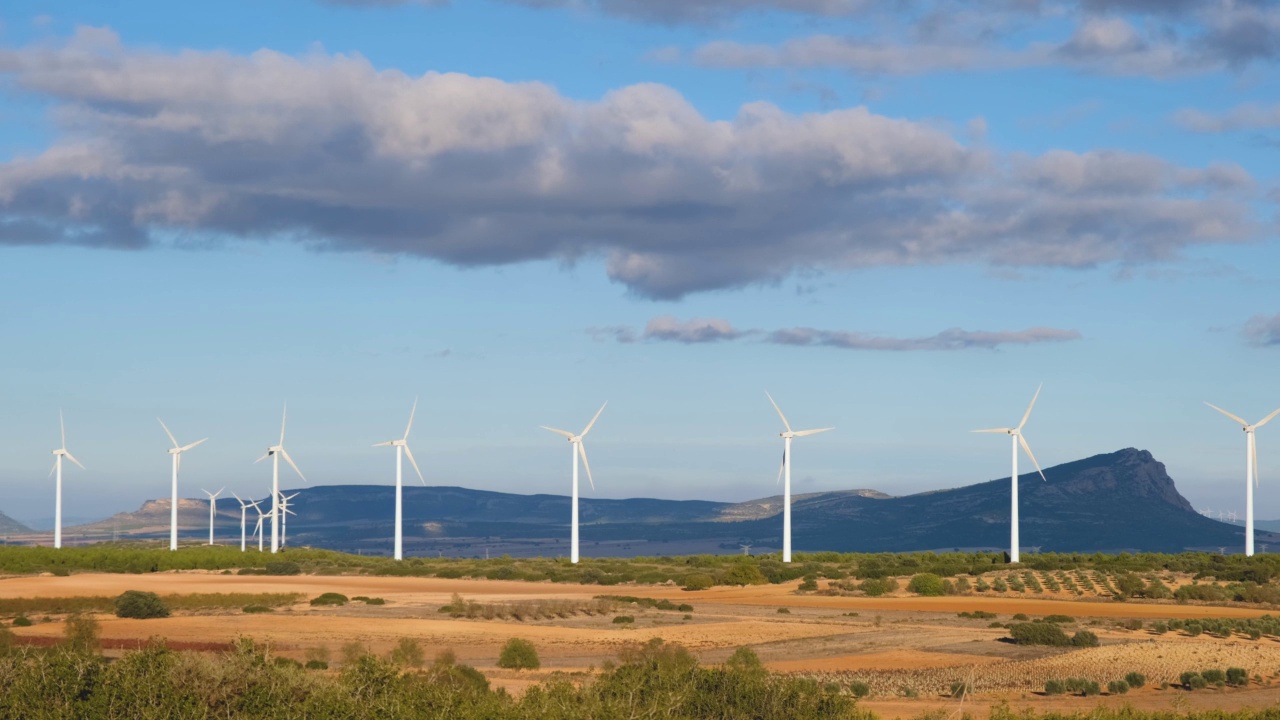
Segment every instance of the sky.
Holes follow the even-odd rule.
[[[568,493],[570,447],[540,424],[579,431],[606,400],[609,404],[587,440],[595,487],[585,497],[743,500],[775,494],[781,423],[764,394],[770,392],[796,428],[836,426],[836,431],[795,441],[795,492],[872,488],[898,496],[1008,476],[1007,440],[967,431],[1016,424],[1041,382],[1044,388],[1024,432],[1042,467],[1129,447],[1151,450],[1197,508],[1244,512],[1244,434],[1206,400],[1255,422],[1280,406],[1280,3],[1264,0],[899,0],[191,0],[7,0],[0,19],[0,512],[30,523],[51,525],[54,483],[47,477],[65,413],[68,448],[86,467],[66,470],[66,519],[98,519],[168,493],[168,443],[157,416],[185,443],[211,438],[183,460],[182,495],[225,487],[247,497],[268,494],[270,467],[252,462],[278,439],[282,408],[288,402],[287,447],[307,479],[285,474],[285,486],[393,482],[393,454],[372,444],[400,437],[417,397],[411,443],[428,483],[523,493]],[[1280,517],[1280,421],[1259,430],[1258,518]]]

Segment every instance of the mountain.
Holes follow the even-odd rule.
[[[1179,493],[1164,466],[1144,450],[1126,449],[1048,468],[1043,482],[1037,473],[1020,476],[1021,536],[1024,546],[1059,552],[1218,550],[1243,546],[1243,528],[1204,518]],[[890,551],[1008,548],[1010,508],[1008,477],[979,484],[900,497],[866,489],[793,495],[793,544],[798,551]],[[760,553],[780,546],[782,497],[776,496],[740,503],[650,499],[580,500],[583,552],[589,556],[660,555],[736,551],[740,544],[752,545]],[[518,495],[460,487],[404,487],[405,553],[473,556],[486,554],[537,555],[567,554],[570,498],[556,495]],[[393,529],[394,487],[340,484],[288,490],[301,493],[290,505],[298,514],[288,520],[288,543],[375,554],[389,554]],[[140,510],[69,531],[82,536],[164,537],[168,527],[168,500],[146,502]],[[208,503],[204,499],[180,501],[180,518],[184,539],[207,537]],[[239,536],[239,506],[232,500],[219,505],[216,533],[220,543]],[[1257,542],[1280,544],[1280,536],[1260,531]],[[250,510],[250,531],[257,516]]]
[[[0,535],[24,534],[34,532],[30,528],[0,512]]]

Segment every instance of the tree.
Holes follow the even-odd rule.
[[[947,594],[947,586],[945,581],[938,575],[931,573],[922,573],[913,576],[908,586],[908,591],[919,595],[930,596],[941,596]]]
[[[89,615],[73,614],[67,618],[64,630],[65,643],[72,650],[79,653],[92,653],[97,652],[100,646],[100,626],[97,620]]]
[[[710,575],[702,573],[694,573],[683,577],[683,586],[685,590],[692,591],[704,590],[711,587],[716,583]]]
[[[162,618],[170,616],[170,610],[156,593],[143,591],[128,590],[115,599],[115,613],[117,617],[124,618],[141,619]]]
[[[511,638],[502,649],[497,664],[499,668],[520,670],[525,669],[538,669],[541,664],[536,650],[531,642],[518,638]]]
[[[401,638],[395,648],[391,651],[390,658],[393,663],[402,667],[411,668],[421,668],[425,662],[425,654],[419,642],[412,638]]]

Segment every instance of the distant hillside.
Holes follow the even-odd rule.
[[[0,535],[22,534],[32,532],[32,529],[0,512]]]
[[[1180,495],[1163,465],[1145,451],[1128,449],[1047,468],[1044,482],[1035,473],[1020,477],[1022,547],[1058,552],[1218,550],[1238,551],[1243,542],[1243,528],[1203,517]],[[873,490],[854,490],[793,496],[793,545],[797,551],[894,551],[962,549],[1007,549],[1009,530],[1009,479],[1005,478],[959,488],[895,497]],[[587,556],[658,555],[736,551],[741,543],[763,552],[780,548],[782,498],[775,496],[742,503],[649,499],[581,500],[582,550]],[[496,554],[555,556],[568,553],[570,498],[557,495],[520,495],[452,487],[404,487],[406,553],[457,556]],[[288,519],[289,544],[380,554],[389,553],[393,528],[394,488],[390,486],[340,485],[290,489],[301,494],[290,504],[298,516]],[[164,537],[168,527],[168,500],[158,500],[105,521],[69,529],[71,536],[106,535]],[[204,499],[181,501],[180,522],[185,540],[207,538],[208,504]],[[239,536],[239,506],[233,499],[219,503],[216,533],[218,542],[235,542]],[[1280,544],[1280,535],[1259,533],[1258,542]]]

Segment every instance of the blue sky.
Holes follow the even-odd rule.
[[[597,0],[461,2],[13,2],[0,8],[0,315],[5,390],[0,408],[0,511],[33,523],[52,516],[52,482],[45,479],[63,407],[72,451],[89,469],[67,471],[67,518],[97,518],[166,493],[169,465],[158,414],[184,442],[211,437],[183,463],[184,496],[225,485],[243,495],[265,495],[270,469],[250,464],[277,435],[281,402],[290,402],[288,447],[312,484],[389,482],[393,458],[369,445],[398,436],[415,395],[422,399],[411,443],[431,483],[521,492],[567,492],[568,449],[538,424],[579,428],[605,399],[611,403],[588,441],[598,496],[745,499],[774,493],[779,425],[763,394],[769,389],[796,426],[837,426],[838,431],[796,443],[796,491],[870,487],[897,495],[991,479],[1008,472],[1004,443],[965,431],[1016,422],[1040,381],[1046,386],[1026,433],[1043,466],[1131,446],[1152,450],[1196,506],[1243,511],[1243,437],[1205,399],[1254,421],[1280,406],[1280,244],[1276,240],[1280,187],[1280,10],[1274,2],[1196,3],[919,0],[892,6],[848,0]],[[1260,430],[1259,517],[1279,517],[1280,424]]]

